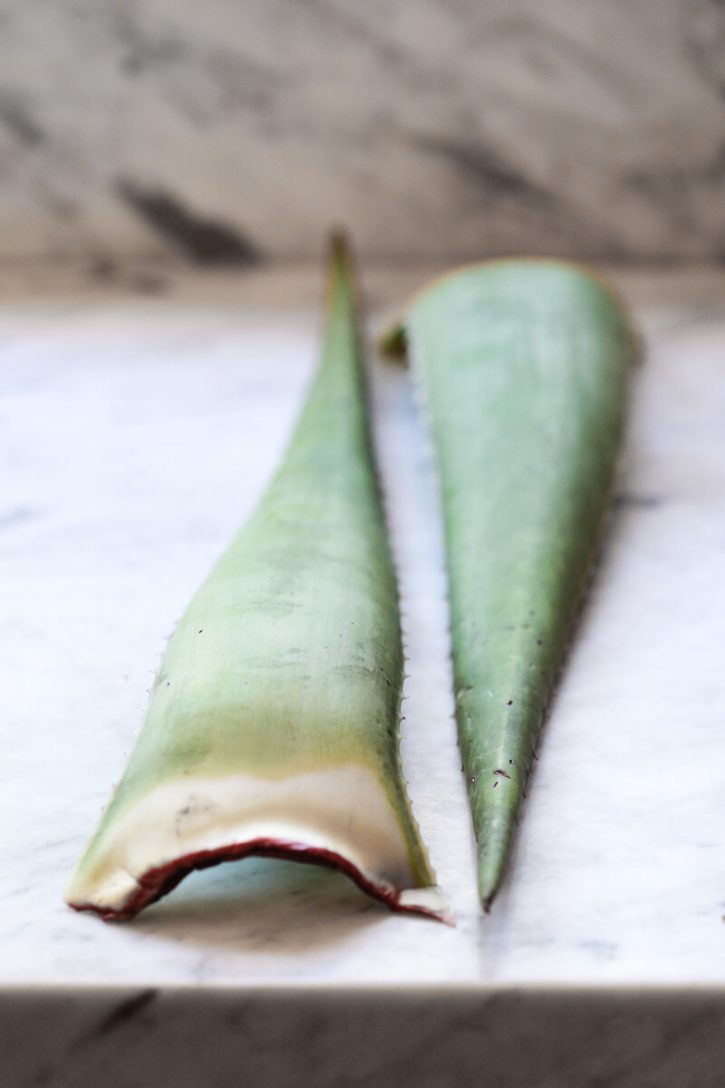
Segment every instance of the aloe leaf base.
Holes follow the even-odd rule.
[[[171,889],[190,870],[252,853],[334,865],[350,875],[363,889],[394,908],[442,917],[446,914],[408,800],[400,767],[398,734],[403,662],[396,581],[384,524],[370,435],[352,272],[343,244],[333,245],[322,359],[286,456],[257,509],[196,594],[169,641],[138,740],[123,777],[73,877],[67,896],[71,906],[110,918],[127,918]]]

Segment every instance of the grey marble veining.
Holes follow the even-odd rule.
[[[337,873],[256,858],[196,874],[131,924],[109,925],[67,909],[62,889],[130,748],[164,639],[197,584],[259,495],[282,448],[315,357],[317,320],[309,309],[279,308],[279,293],[306,299],[311,278],[293,274],[283,291],[271,273],[169,284],[166,297],[141,298],[114,290],[29,298],[1,309],[0,584],[5,635],[0,663],[0,851],[5,876],[0,904],[0,1041],[5,1085],[141,1085],[153,1075],[190,1087],[209,1069],[220,1088],[243,1074],[264,1087],[299,1084],[301,1054],[309,1084],[418,1084],[438,1088],[467,1083],[481,1063],[495,1085],[602,1088],[721,1088],[725,1033],[724,744],[725,493],[723,272],[718,270],[694,289],[687,276],[625,275],[620,280],[647,334],[647,360],[637,373],[629,442],[608,547],[541,746],[509,879],[490,918],[481,917],[476,899],[472,842],[452,718],[441,545],[428,457],[405,371],[377,366],[374,385],[378,441],[402,589],[409,660],[403,754],[415,811],[458,922],[455,929],[385,911]],[[395,302],[403,285],[389,272],[371,290]]]
[[[202,262],[250,262],[261,256],[309,255],[332,220],[346,222],[368,255],[475,255],[525,251],[640,258],[720,258],[725,252],[725,10],[719,0],[558,0],[545,4],[530,0],[396,0],[305,0],[204,0],[59,0],[21,4],[0,0],[0,258],[86,256],[101,273],[131,254],[158,254]]]
[[[394,991],[382,1002],[379,994],[362,991],[341,995],[317,990],[300,997],[291,991],[218,990],[209,992],[154,990],[23,993],[0,996],[4,1088],[76,1088],[85,1084],[108,1088],[141,1088],[154,1083],[173,1084],[179,1088],[232,1088],[247,1083],[264,1088],[338,1088],[349,1085],[374,1088],[459,1088],[462,1084],[512,1088],[721,1088],[725,1056],[725,1010],[721,995],[706,991],[674,994],[640,991],[617,997],[542,989],[479,993],[453,988],[446,990]],[[42,1023],[42,1036],[33,1048],[27,1046],[29,1025]]]

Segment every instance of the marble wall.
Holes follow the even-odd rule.
[[[658,260],[725,257],[725,4],[716,0],[274,0],[0,0],[0,258],[82,256],[99,265],[137,255],[180,256],[199,262],[242,262],[268,255],[294,257],[316,251],[329,221],[347,222],[366,254],[391,257],[463,256],[526,251]]]

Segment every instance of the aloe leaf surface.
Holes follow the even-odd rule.
[[[261,503],[196,594],[171,637],[154,686],[144,724],[126,770],[73,877],[66,898],[75,909],[95,911],[106,919],[129,917],[173,888],[190,870],[254,853],[337,866],[372,895],[397,909],[444,917],[444,909],[409,804],[398,758],[403,659],[396,580],[386,533],[371,443],[352,273],[344,243],[333,243],[322,359],[288,450]]]
[[[587,270],[560,262],[524,259],[492,262],[466,267],[436,280],[412,301],[402,322],[385,339],[389,351],[407,350],[428,416],[440,486],[447,558],[457,725],[478,852],[478,882],[482,905],[488,910],[500,886],[510,852],[513,831],[546,708],[572,635],[573,624],[596,552],[612,490],[624,417],[628,371],[636,343],[625,311],[611,291]]]

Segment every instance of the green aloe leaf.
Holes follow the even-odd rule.
[[[408,350],[429,418],[440,486],[447,556],[457,724],[478,851],[478,883],[483,907],[488,910],[501,884],[510,851],[512,835],[543,717],[570,640],[611,497],[624,414],[628,369],[636,342],[623,308],[605,285],[583,269],[555,261],[509,260],[470,266],[436,280],[410,303],[404,321],[385,338],[388,351]]]
[[[258,508],[196,594],[170,640],[152,693],[144,725],[123,777],[73,877],[67,897],[71,905],[110,918],[127,918],[171,889],[191,869],[254,853],[336,865],[367,891],[395,908],[442,916],[442,902],[410,809],[401,774],[398,733],[403,661],[396,581],[385,529],[369,431],[363,368],[350,263],[341,239],[332,245],[323,357],[286,455]]]

